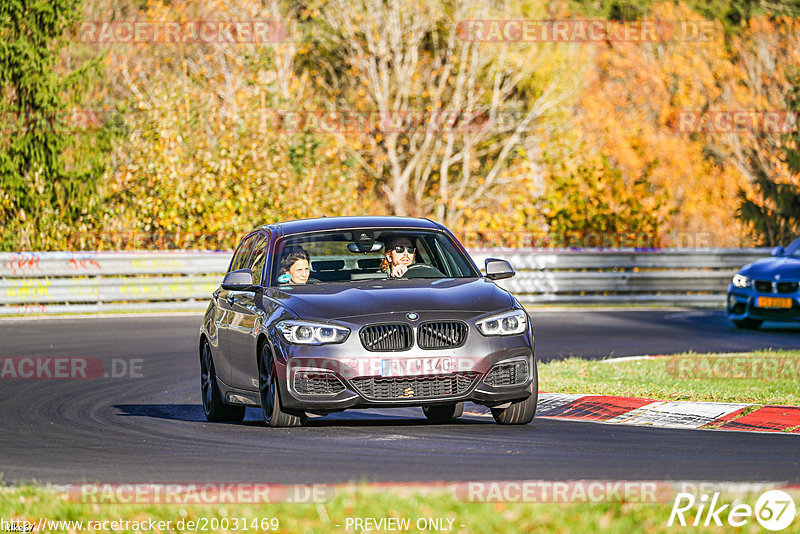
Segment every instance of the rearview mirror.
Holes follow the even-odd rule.
[[[370,245],[364,246],[359,243],[354,242],[348,244],[348,250],[353,253],[362,253],[377,252],[381,250],[382,244],[379,242],[375,242]]]
[[[485,266],[486,278],[493,280],[498,280],[512,277],[516,274],[511,265],[507,260],[492,258],[487,258],[485,261]]]
[[[223,289],[237,291],[247,291],[253,289],[253,275],[251,269],[238,269],[230,272],[226,274],[221,285]]]
[[[784,251],[784,247],[780,246],[777,246],[772,250],[771,255],[774,256],[782,256]]]

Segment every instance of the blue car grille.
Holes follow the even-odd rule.
[[[798,288],[798,282],[777,282],[776,287],[777,293],[792,293],[797,292]]]
[[[774,286],[772,281],[755,280],[753,284],[756,291],[763,293],[778,293],[785,294],[797,292],[800,285],[798,282],[775,282]]]
[[[772,291],[772,281],[760,281],[756,280],[758,281],[754,281],[754,287],[758,292],[771,293]]]

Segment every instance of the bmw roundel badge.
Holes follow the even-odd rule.
[[[418,314],[417,314],[413,312],[409,312],[411,313],[407,313],[406,316],[409,320],[414,321],[418,319],[419,318]]]

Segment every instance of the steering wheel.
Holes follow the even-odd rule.
[[[420,263],[409,266],[405,273],[400,278],[441,278],[445,275],[438,269],[429,265]]]

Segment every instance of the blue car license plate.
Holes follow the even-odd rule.
[[[792,307],[792,299],[788,298],[780,297],[757,297],[756,302],[756,307],[765,308],[775,308],[788,309]]]

